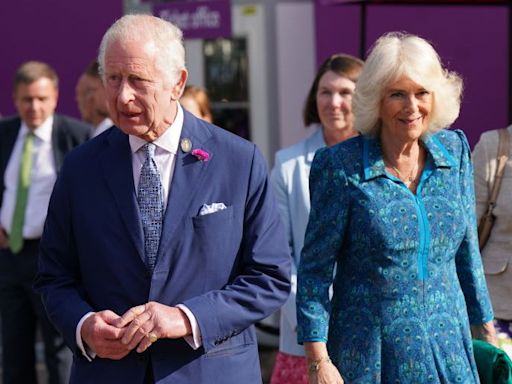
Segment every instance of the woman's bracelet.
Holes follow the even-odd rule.
[[[325,362],[326,363],[333,363],[328,355],[319,359],[311,361],[309,364],[309,372],[312,373],[317,372],[319,369],[321,364]]]

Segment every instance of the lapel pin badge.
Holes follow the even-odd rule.
[[[192,148],[192,144],[191,140],[187,138],[183,138],[180,143],[180,147],[183,152],[186,153],[190,152]]]

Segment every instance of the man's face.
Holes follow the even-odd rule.
[[[100,78],[86,74],[82,74],[80,77],[76,87],[76,97],[77,105],[83,120],[91,124],[96,125],[100,123],[104,118],[108,117],[108,109],[106,100],[104,87]]]
[[[85,122],[92,123],[92,99],[90,91],[89,82],[89,76],[85,74],[82,74],[79,79],[76,86],[75,95],[77,104],[81,117]]]
[[[106,98],[105,90],[102,81],[99,77],[88,76],[90,83],[90,87],[92,94],[93,102],[93,106],[95,115],[100,117],[103,119],[109,116],[108,108],[108,104]]]
[[[29,84],[21,83],[16,86],[13,96],[15,106],[21,118],[31,130],[38,127],[50,116],[54,113],[57,104],[58,96],[58,91],[51,80],[47,78],[41,78]]]
[[[108,45],[105,60],[105,88],[111,117],[116,125],[127,134],[138,136],[148,141],[152,141],[161,135],[174,120],[177,110],[176,101],[179,97],[186,80],[186,71],[182,70],[182,75],[177,84],[173,86],[167,83],[163,75],[156,67],[155,60],[157,53],[154,45],[141,43],[140,41],[124,41],[115,40]]]

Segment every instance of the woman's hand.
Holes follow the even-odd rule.
[[[326,344],[323,342],[305,342],[304,344],[309,372],[309,384],[343,384],[344,382],[337,368],[331,361],[328,355]]]
[[[324,362],[319,365],[319,369],[317,371],[309,372],[309,384],[343,384],[344,382],[338,370],[332,363],[328,362]]]
[[[471,325],[471,329],[472,337],[481,340],[485,341],[497,347],[498,346],[496,337],[496,333],[493,322],[492,320],[488,322],[481,325]]]

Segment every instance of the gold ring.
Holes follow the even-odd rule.
[[[157,342],[158,338],[155,333],[152,332],[147,335],[149,336],[147,336],[151,344],[152,343]]]

